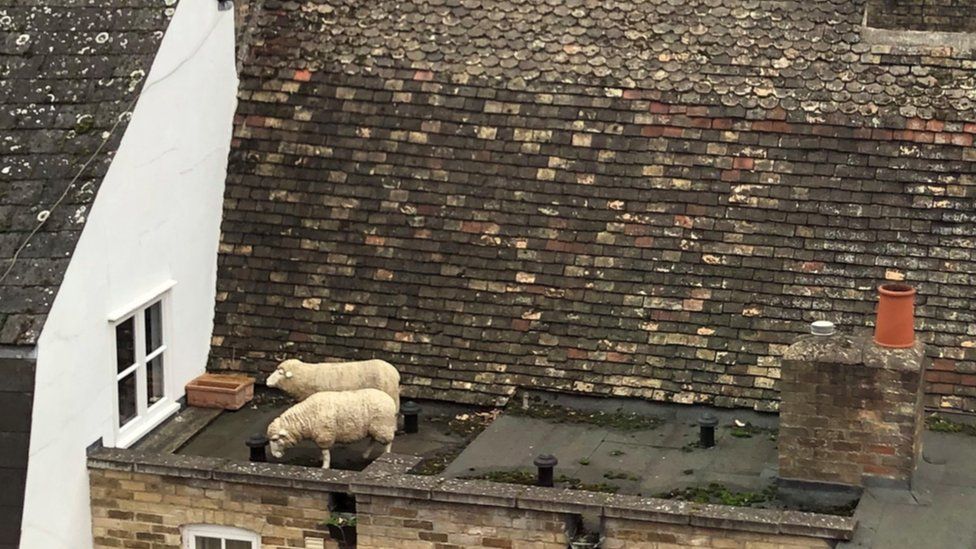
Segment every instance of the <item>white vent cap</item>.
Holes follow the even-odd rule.
[[[833,335],[836,331],[834,323],[826,320],[818,320],[810,324],[810,333],[819,336],[828,336]]]

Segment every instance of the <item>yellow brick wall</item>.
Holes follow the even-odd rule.
[[[834,545],[826,540],[805,537],[724,530],[694,526],[652,523],[622,519],[604,518],[605,541],[600,548],[607,549],[675,549],[684,548],[707,549],[829,549]]]
[[[90,473],[93,538],[96,548],[155,549],[181,548],[181,525],[202,523],[243,528],[261,534],[262,549],[279,549],[304,547],[304,537],[328,538],[328,533],[319,526],[329,518],[328,494],[283,488],[236,484],[209,480],[197,480],[91,468]],[[336,547],[329,539],[325,547]]]
[[[563,549],[567,548],[566,516],[556,513],[501,508],[452,503],[445,503],[372,496],[366,498],[361,496],[357,501],[358,521],[357,532],[359,549],[481,549]]]
[[[324,540],[325,548],[336,549],[323,523],[329,519],[329,493],[291,487],[279,487],[94,468],[90,469],[92,524],[95,548],[154,549],[176,549],[181,547],[181,527],[190,524],[209,524],[242,528],[260,534],[263,549],[296,549],[306,547],[306,538]],[[567,545],[567,524],[577,518],[573,514],[466,503],[451,503],[386,495],[357,494],[358,549],[564,549]],[[738,531],[614,518],[604,518],[604,549],[673,549],[684,548],[739,549],[829,549],[833,542],[815,538]]]

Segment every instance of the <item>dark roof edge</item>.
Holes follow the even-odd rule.
[[[33,345],[24,345],[20,346],[16,345],[0,345],[0,358],[17,359],[36,359],[37,355],[37,346]]]

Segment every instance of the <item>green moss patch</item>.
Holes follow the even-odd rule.
[[[771,486],[761,491],[755,492],[742,492],[734,491],[719,483],[711,483],[706,486],[695,486],[683,488],[657,494],[655,497],[666,499],[674,499],[699,503],[716,504],[733,506],[756,507],[775,499],[776,491],[775,486]]]
[[[528,417],[558,423],[565,423],[588,424],[623,431],[631,431],[652,430],[663,424],[663,419],[656,417],[618,410],[612,412],[598,411],[585,411],[543,402],[539,398],[531,401],[527,408],[517,405],[509,406],[505,412],[515,416]]]
[[[442,473],[473,440],[492,423],[498,415],[497,409],[488,411],[463,413],[452,416],[433,416],[425,418],[426,422],[460,438],[458,442],[448,445],[431,455],[425,456],[423,460],[409,472],[413,474],[424,475],[434,475]]]
[[[531,486],[536,484],[537,473],[533,471],[521,470],[499,470],[495,471],[489,471],[476,475],[459,477],[465,479],[474,479],[505,483]],[[609,483],[584,483],[581,479],[564,475],[558,475],[554,480],[555,485],[562,488],[610,493],[615,493],[619,490],[619,486]]]
[[[965,423],[954,422],[937,414],[933,414],[926,418],[926,426],[930,431],[948,433],[957,433],[972,436],[976,436],[976,426]]]

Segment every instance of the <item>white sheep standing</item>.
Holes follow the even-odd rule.
[[[267,431],[271,454],[280,459],[286,450],[303,440],[312,439],[322,451],[323,468],[330,468],[330,449],[336,443],[351,443],[368,437],[373,440],[363,455],[364,459],[368,458],[376,443],[384,445],[383,452],[390,452],[396,428],[396,408],[393,399],[382,391],[369,388],[360,390],[336,392],[318,392],[289,408],[269,424]]]
[[[266,380],[266,386],[278,388],[297,400],[303,400],[311,395],[323,391],[344,391],[371,388],[377,389],[389,395],[394,401],[397,412],[399,408],[399,393],[400,375],[394,366],[385,361],[377,359],[349,362],[325,363],[308,363],[295,359],[289,359],[280,363],[277,368]]]

